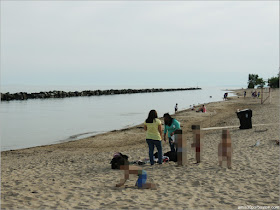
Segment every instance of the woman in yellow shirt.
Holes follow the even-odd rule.
[[[151,165],[154,165],[154,157],[153,159],[154,146],[156,146],[158,151],[158,163],[161,164],[162,164],[162,141],[161,143],[162,137],[162,127],[161,122],[158,118],[157,112],[155,110],[151,110],[149,113],[148,117],[144,123],[144,130],[147,131],[146,134],[146,141],[149,147],[149,156]]]

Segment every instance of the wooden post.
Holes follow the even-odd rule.
[[[271,89],[269,86],[268,92],[267,92],[263,92],[263,88],[260,90],[262,90],[261,99],[261,104],[265,104],[264,103],[269,97],[269,105],[271,102]],[[266,98],[262,97],[264,96],[264,93],[266,93],[267,94],[268,93],[268,96]]]
[[[186,165],[187,163],[186,140],[183,140],[182,135],[182,131],[183,130],[179,129],[174,132],[175,138],[175,142],[177,150],[177,164],[181,166]]]
[[[261,88],[261,104],[263,104],[263,88]]]
[[[222,164],[225,160],[227,162],[227,166],[230,170],[231,166],[232,152],[231,138],[229,132],[229,130],[222,130],[222,141],[218,146],[218,154],[219,164],[222,168]]]
[[[197,163],[200,163],[201,159],[201,153],[200,155],[201,150],[200,135],[201,137],[200,132],[200,125],[192,125],[192,130],[194,135],[193,136],[193,144],[191,145],[194,149],[195,147],[196,155],[196,159]]]
[[[270,99],[269,104],[271,104],[271,88],[269,86],[269,101]]]

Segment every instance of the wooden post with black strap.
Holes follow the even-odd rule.
[[[175,137],[175,141],[177,152],[177,162],[178,166],[183,166],[187,164],[187,156],[186,139],[185,141],[182,137],[182,131],[183,130],[179,129],[174,132]]]

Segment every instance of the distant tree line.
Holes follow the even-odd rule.
[[[255,88],[256,85],[258,88],[262,88],[266,84],[266,80],[265,82],[262,77],[261,79],[258,75],[259,74],[249,74],[248,83],[248,88]],[[274,88],[279,88],[279,76],[280,76],[278,72],[278,76],[269,78],[267,82],[269,87]]]

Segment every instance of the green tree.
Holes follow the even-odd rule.
[[[253,88],[258,85],[258,87],[263,87],[265,85],[265,81],[261,78],[259,78],[258,74],[249,74],[248,83],[248,88]]]
[[[252,82],[248,82],[248,88],[254,88],[254,84]]]
[[[272,88],[279,88],[279,74],[278,72],[278,77],[273,77],[269,79],[268,80],[268,85]]]
[[[265,84],[265,82],[262,78],[258,78],[256,81],[256,85],[258,85],[258,87],[263,88]]]

